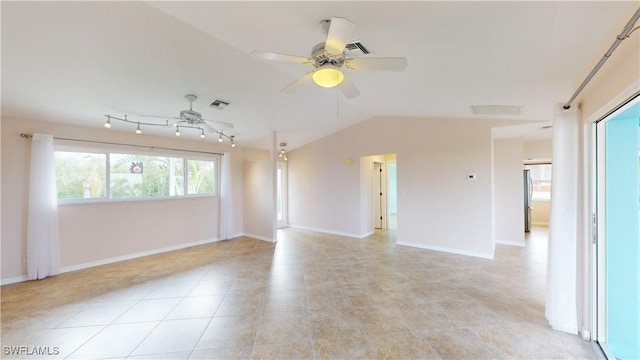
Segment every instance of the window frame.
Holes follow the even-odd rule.
[[[177,152],[144,151],[124,149],[117,147],[110,147],[106,148],[75,146],[60,144],[54,144],[54,152],[69,152],[99,154],[104,154],[106,158],[105,165],[105,197],[97,198],[57,199],[58,205],[88,204],[101,203],[113,203],[139,201],[176,200],[194,198],[215,198],[219,196],[220,192],[220,183],[221,175],[219,169],[220,160],[221,155],[212,154],[208,155],[192,153],[184,154]],[[111,198],[111,154],[121,154],[143,156],[151,156],[183,159],[183,172],[184,176],[183,187],[184,195],[166,196],[156,196],[134,197]],[[188,194],[188,160],[205,161],[212,161],[215,181],[214,193],[202,194]]]

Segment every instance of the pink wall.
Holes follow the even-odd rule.
[[[491,127],[497,123],[480,120],[413,118],[388,118],[376,117],[368,120],[291,152],[289,167],[289,195],[290,225],[354,236],[360,235],[364,228],[365,214],[360,202],[368,189],[362,190],[361,171],[366,171],[367,166],[360,164],[362,156],[392,153],[397,154],[398,218],[398,243],[489,258],[493,256],[491,176],[492,153]],[[475,173],[478,178],[473,181],[467,180],[467,173]],[[347,166],[344,161],[347,157],[353,159],[355,164]]]
[[[514,139],[498,139],[494,140],[494,174],[495,186],[494,190],[495,198],[495,236],[496,242],[511,245],[524,246],[524,200],[523,177],[523,141],[519,138]]]
[[[243,186],[244,198],[244,235],[262,240],[270,241],[274,241],[274,228],[275,210],[273,188],[273,170],[274,162],[270,159],[247,159],[244,163],[244,182]]]
[[[70,269],[142,253],[150,253],[164,249],[181,247],[200,242],[212,241],[218,238],[218,197],[198,198],[60,205],[59,210],[61,265]],[[19,133],[41,132],[63,137],[214,152],[231,151],[227,146],[221,146],[216,143],[133,134],[108,130],[5,117],[2,120],[2,221],[2,280],[19,278],[26,274],[26,267],[21,260],[26,251],[26,215],[28,192],[30,141],[20,138]],[[242,186],[234,186],[234,233],[243,233]],[[232,157],[232,181],[236,184],[242,184],[242,172],[243,150],[236,148]]]

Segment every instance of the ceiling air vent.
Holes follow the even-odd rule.
[[[209,106],[216,109],[222,110],[227,107],[230,103],[225,101],[219,100],[214,100]]]
[[[472,113],[478,115],[519,115],[521,111],[521,106],[509,105],[472,105],[471,108]]]
[[[364,46],[364,44],[360,41],[356,41],[352,43],[347,43],[345,47],[344,53],[346,57],[357,57],[366,55],[371,54],[371,51]]]

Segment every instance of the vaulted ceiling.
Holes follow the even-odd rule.
[[[105,114],[134,117],[139,114],[176,116],[189,106],[183,95],[194,94],[200,98],[192,106],[206,118],[230,122],[240,145],[267,148],[273,130],[294,148],[374,116],[501,118],[550,122],[554,104],[568,99],[582,79],[608,47],[637,6],[637,1],[567,2],[382,2],[306,2],[12,2],[2,1],[2,114],[102,128]],[[404,72],[345,71],[362,95],[348,100],[335,89],[324,89],[311,84],[290,95],[279,91],[311,69],[310,65],[261,61],[249,55],[255,49],[309,57],[312,46],[326,39],[317,23],[333,16],[345,17],[357,24],[351,40],[360,40],[377,56],[405,56],[409,65]],[[469,105],[521,105],[520,115],[500,116],[472,115]],[[232,103],[223,111],[208,107],[215,98]],[[124,123],[113,130],[133,131],[134,127]],[[155,129],[157,134],[173,136],[167,129]],[[197,140],[200,133],[184,134]]]

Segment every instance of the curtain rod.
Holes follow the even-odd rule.
[[[578,88],[573,95],[562,107],[566,110],[571,107],[571,104],[580,93],[586,86],[612,54],[621,42],[630,36],[633,31],[638,30],[638,27],[632,29],[635,23],[640,17],[640,8],[638,8],[634,14],[630,19],[622,31],[621,34],[616,37],[616,39],[607,51]]]
[[[219,155],[223,156],[223,153],[190,150],[161,147],[150,146],[130,144],[119,143],[99,141],[78,139],[69,138],[53,137],[53,139],[59,140],[70,141],[91,143],[111,145],[127,146],[132,147],[143,148],[153,150],[157,149],[161,150],[165,150],[185,152],[205,154],[215,155]],[[21,133],[20,137],[27,139],[34,137],[32,134]]]

